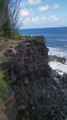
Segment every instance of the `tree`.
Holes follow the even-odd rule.
[[[20,7],[19,7],[21,0],[10,0],[9,9],[10,18],[12,30],[15,31],[17,31],[17,29],[20,25],[20,21],[18,24],[19,19],[19,15]]]
[[[0,19],[1,17],[0,24],[0,30],[2,35],[7,36],[7,33],[9,36],[10,30],[10,26],[9,28],[10,24],[9,26],[10,23],[8,11],[8,8],[9,0],[0,0]]]
[[[18,18],[19,12],[19,5],[21,0],[0,0],[0,19],[1,17],[0,22],[0,35],[4,36],[5,37],[10,37],[15,31],[16,33],[17,27],[17,25],[18,21],[17,23],[19,16]]]

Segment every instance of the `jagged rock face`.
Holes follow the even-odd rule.
[[[35,40],[29,41],[29,40],[24,43],[21,43],[17,48],[17,54],[16,55],[19,62],[19,68],[21,68],[23,70],[22,75],[23,77],[23,74],[31,74],[31,73],[36,71],[45,70],[48,66],[48,50],[43,42],[44,41],[39,41],[39,42]]]
[[[17,104],[18,113],[17,114],[16,120],[65,120],[66,102],[64,98],[64,96],[61,90],[61,86],[53,79],[52,72],[51,68],[48,65],[48,50],[44,42],[44,38],[42,37],[35,37],[31,40],[28,40],[28,39],[19,44],[16,48],[16,54],[14,55],[10,61],[10,64],[7,65],[7,73],[8,71],[7,78],[9,83],[13,89],[15,93]]]
[[[66,59],[64,57],[60,57],[53,55],[49,55],[49,62],[54,61],[60,62],[64,64],[65,62],[66,64]]]

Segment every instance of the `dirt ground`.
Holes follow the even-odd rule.
[[[8,49],[12,49],[15,53],[15,46],[16,46],[22,41],[17,41],[19,40],[15,41],[11,40],[7,41],[3,40],[0,40],[0,58],[2,56],[4,52]]]

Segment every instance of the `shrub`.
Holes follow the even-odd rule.
[[[0,70],[0,99],[1,99],[5,100],[7,97],[8,89],[8,85],[6,81],[4,79],[5,72],[1,69]]]
[[[11,37],[11,39],[18,40],[22,40],[23,37],[18,33],[13,33]]]

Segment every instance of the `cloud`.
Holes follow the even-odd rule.
[[[23,25],[30,25],[30,24],[38,26],[36,25],[42,25],[46,23],[52,22],[56,22],[58,19],[56,15],[52,15],[48,17],[44,16],[33,16],[29,18],[30,17],[27,17],[25,18],[23,23],[25,24]]]
[[[40,26],[43,27],[44,26],[53,24],[54,25],[58,20],[57,16],[56,15],[52,15],[48,17],[46,16],[30,16],[32,17],[29,16],[25,17],[24,21],[22,21],[25,28],[26,27],[28,26],[29,27],[36,27]],[[22,29],[22,26],[21,27]]]
[[[38,10],[41,11],[47,11],[49,9],[49,5],[45,5],[47,6],[39,6]]]
[[[54,3],[52,7],[54,9],[59,9],[60,7],[60,5],[58,3]]]
[[[36,5],[41,3],[41,0],[28,0],[28,4],[32,5]]]
[[[33,18],[32,16],[31,22],[34,24],[39,24],[46,23],[47,19],[45,16],[40,16],[42,17],[38,16],[34,16]]]
[[[46,22],[47,18],[44,16],[42,16],[41,19],[41,21]]]
[[[28,25],[30,21],[29,17],[26,17],[23,22],[23,24],[27,25],[27,23]]]
[[[30,10],[26,9],[21,9],[20,12],[20,17],[25,17],[33,14],[34,13]]]
[[[58,21],[58,17],[55,15],[51,15],[48,19],[49,22],[54,22]]]
[[[39,17],[32,17],[32,22],[35,23],[39,23]]]

